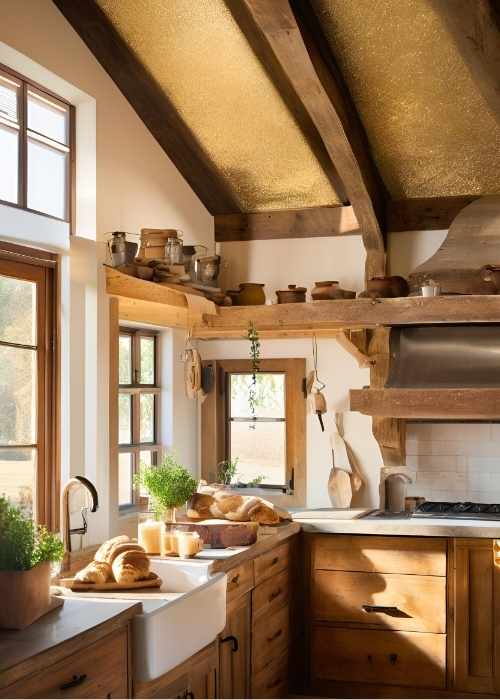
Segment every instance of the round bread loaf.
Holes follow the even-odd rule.
[[[142,546],[135,542],[129,541],[128,542],[118,543],[111,548],[106,556],[106,562],[112,565],[115,560],[118,556],[124,552],[129,551],[135,551],[140,552],[145,554],[145,550]]]
[[[116,545],[131,541],[129,537],[125,535],[120,535],[115,537],[108,540],[101,545],[95,554],[94,561],[107,562],[107,557],[109,553],[112,549]]]

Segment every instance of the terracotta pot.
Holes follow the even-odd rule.
[[[307,289],[304,287],[298,287],[295,285],[288,285],[288,290],[280,290],[276,291],[277,298],[278,300],[278,304],[291,303],[301,303],[305,302]]]
[[[0,628],[7,629],[22,629],[32,623],[52,608],[50,593],[50,582],[51,568],[49,562],[43,562],[29,570],[23,571],[0,571]]]
[[[333,293],[339,289],[339,281],[320,281],[315,283],[315,285],[311,292],[312,300],[328,300],[334,298]]]
[[[409,287],[407,282],[403,277],[397,276],[389,276],[387,277],[374,277],[367,282],[366,296],[377,298],[384,298],[403,297],[408,295],[409,291]]]
[[[264,290],[265,285],[261,283],[251,283],[249,282],[240,284],[239,301],[239,305],[264,305],[266,300]]]
[[[404,277],[398,276],[392,276],[389,278],[391,281],[391,286],[393,294],[393,297],[404,297],[408,296],[409,292],[409,287],[408,283]]]

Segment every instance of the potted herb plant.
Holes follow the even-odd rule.
[[[229,458],[220,462],[218,466],[217,478],[219,483],[227,487],[231,486],[233,480],[237,473],[238,462],[239,460],[237,457],[233,459]]]
[[[0,499],[0,601],[0,628],[21,629],[27,626],[51,609],[50,587],[51,563],[60,561],[63,557],[64,551],[63,544],[58,535],[50,533],[44,526],[36,526],[32,520],[24,515],[20,509],[10,504],[3,495]]]
[[[151,506],[158,520],[163,519],[167,522],[176,522],[176,509],[184,505],[197,489],[197,482],[186,468],[182,466],[172,453],[166,455],[160,465],[142,465],[135,478],[137,484],[143,486],[150,496]]]

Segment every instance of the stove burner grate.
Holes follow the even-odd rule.
[[[413,514],[413,517],[437,517],[482,519],[489,520],[500,520],[500,504],[475,503],[471,502],[460,502],[456,503],[450,502],[426,501],[418,506]]]

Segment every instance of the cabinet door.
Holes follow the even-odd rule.
[[[249,698],[250,661],[251,645],[251,594],[247,593],[228,605],[227,616],[227,623],[220,640],[220,669],[219,694],[221,698]]]
[[[495,659],[495,650],[500,642],[500,561],[495,562],[494,540],[476,538],[455,540],[455,678],[454,685],[457,690],[484,693],[496,693],[500,687],[500,659]]]
[[[218,656],[217,649],[217,645],[214,643],[191,659],[191,664],[189,674],[189,688],[188,693],[183,697],[200,699],[201,698],[211,700],[218,697],[217,686]]]

